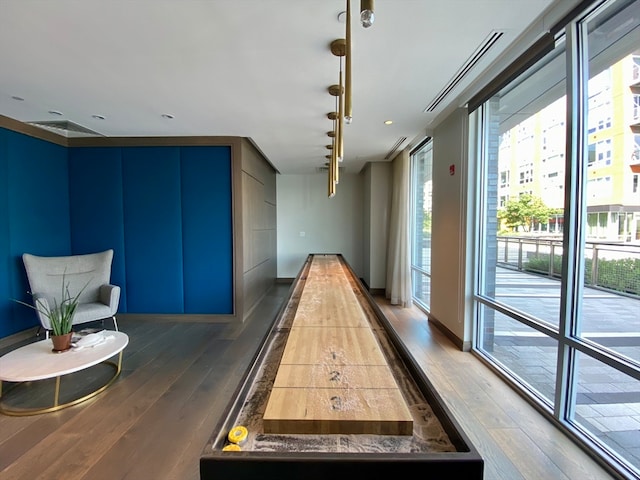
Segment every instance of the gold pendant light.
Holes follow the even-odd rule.
[[[360,19],[361,25],[365,28],[371,27],[374,22],[375,18],[374,11],[374,0],[361,0],[360,5]]]
[[[344,158],[344,125],[351,123],[353,118],[352,105],[352,68],[351,49],[352,45],[351,30],[351,0],[346,0],[346,12],[341,12],[346,14],[346,27],[345,38],[335,40],[330,44],[331,52],[336,56],[340,57],[339,70],[339,80],[338,85],[329,86],[329,93],[336,97],[336,111],[328,114],[328,118],[333,121],[333,132],[327,132],[332,137],[331,156],[329,161],[328,190],[330,198],[335,195],[336,186],[339,181],[339,164]],[[374,20],[374,0],[360,0],[360,17],[362,25],[366,28],[370,27]],[[345,57],[345,69],[343,82],[343,70],[342,57]]]
[[[345,123],[350,124],[352,121],[352,87],[351,64],[351,17],[350,0],[346,0],[347,4],[346,11],[346,34],[345,71],[345,106],[344,119]]]

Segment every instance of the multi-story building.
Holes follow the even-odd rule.
[[[586,180],[587,198],[587,239],[594,240],[631,242],[640,240],[640,54],[626,57],[592,77],[589,82],[588,119],[588,145],[587,150],[588,176]],[[508,201],[525,193],[540,197],[550,208],[563,209],[564,203],[566,98],[562,97],[501,135],[500,148],[499,203],[502,208]],[[550,218],[549,223],[538,225],[537,233],[561,233],[561,215]]]

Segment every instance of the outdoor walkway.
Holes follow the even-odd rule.
[[[575,423],[623,455],[640,471],[640,381],[618,371],[583,354],[578,354],[578,366]],[[557,365],[557,341],[525,325],[500,314],[496,314],[492,354],[551,403],[554,397]],[[636,362],[640,362],[640,299],[585,287],[582,305],[580,330],[583,337]],[[523,312],[527,312],[552,325],[558,325],[560,306],[560,281],[509,269],[499,268],[496,277],[496,299]]]

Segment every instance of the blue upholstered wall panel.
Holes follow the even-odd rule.
[[[0,253],[1,257],[0,270],[0,338],[11,333],[11,326],[16,305],[8,299],[14,296],[11,289],[10,278],[10,271],[14,262],[12,257],[9,253],[10,248],[9,233],[8,180],[8,163],[6,130],[0,128]]]
[[[36,325],[37,321],[33,312],[26,307],[15,304],[9,299],[14,298],[29,302],[30,298],[27,293],[29,289],[21,258],[22,254],[26,252],[42,255],[65,255],[70,253],[69,195],[67,172],[68,168],[66,148],[8,130],[2,130],[3,170],[3,178],[2,182],[6,182],[6,189],[1,190],[6,197],[0,204],[7,234],[1,233],[7,239],[0,242],[0,247],[8,262],[8,274],[9,290],[0,301],[4,306],[3,311],[9,309],[10,313],[8,320],[3,317],[0,321],[0,338]]]
[[[65,255],[71,253],[70,247],[69,197],[67,152],[66,148],[21,134],[8,131],[9,173],[9,205],[11,216],[11,243],[15,248],[14,254],[19,255],[25,252],[41,255]]]
[[[182,224],[185,298],[184,313],[206,313],[233,314],[233,268],[231,172],[231,147],[219,147],[181,147],[182,210]]]
[[[112,280],[123,287],[119,312],[124,313],[184,313],[229,314],[233,312],[233,245],[230,147],[142,147],[66,148],[21,134],[0,128],[0,252],[4,267],[0,272],[0,339],[38,324],[31,310],[12,301],[13,297],[29,302],[28,285],[21,258],[23,252],[45,255],[63,255],[96,251],[112,247],[115,251]]]
[[[122,149],[124,224],[127,301],[128,311],[134,313],[183,313],[183,286],[180,172],[180,147],[129,147]]]
[[[119,313],[127,313],[127,298],[125,284],[125,249],[123,215],[122,148],[70,148],[69,153],[71,243],[73,254],[91,253],[110,249],[114,250],[111,280],[113,284],[121,286]]]

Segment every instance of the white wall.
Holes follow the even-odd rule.
[[[277,195],[277,278],[294,278],[299,272],[305,260],[310,253],[341,253],[358,276],[363,276],[363,179],[361,175],[344,173],[340,175],[340,180],[333,198],[327,196],[327,174],[295,175],[276,175]]]
[[[371,285],[371,215],[372,193],[373,188],[372,179],[371,165],[367,164],[361,173],[363,180],[363,267],[362,278],[366,285]]]
[[[466,306],[467,262],[468,233],[466,221],[467,215],[466,209],[468,184],[467,173],[468,138],[468,114],[466,109],[460,108],[452,114],[434,130],[433,141],[433,194],[432,245],[431,272],[432,276],[431,291],[430,315],[468,346],[472,331]],[[450,165],[454,165],[455,173],[450,175]]]
[[[376,162],[367,164],[362,174],[364,183],[364,242],[363,247],[364,261],[362,278],[370,290],[384,290],[386,286],[386,266],[389,229],[389,221],[392,184],[392,162]]]

